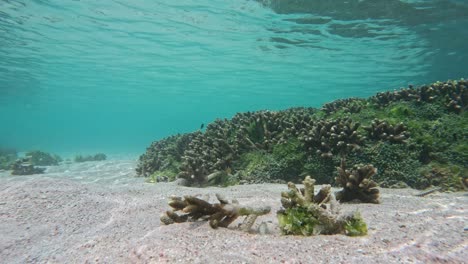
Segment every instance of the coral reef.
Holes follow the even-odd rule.
[[[107,159],[107,157],[106,155],[102,153],[100,153],[93,155],[89,155],[85,156],[79,155],[75,156],[74,161],[78,163],[82,162],[95,161],[102,161]]]
[[[34,165],[39,166],[49,166],[58,165],[62,160],[59,155],[55,155],[41,151],[37,150],[34,151],[26,152],[25,156],[29,158],[30,162]]]
[[[202,133],[198,131],[191,133],[174,135],[154,142],[148,147],[146,153],[145,153],[139,157],[139,162],[136,169],[137,175],[145,177],[148,177],[159,171],[165,171],[172,175],[167,178],[174,179],[178,172],[182,157],[189,144],[195,136]]]
[[[377,144],[372,144],[367,147],[363,148],[361,152],[348,156],[347,161],[348,164],[372,164],[378,169],[378,173],[373,176],[373,180],[377,182],[379,186],[389,188],[399,188],[402,186],[408,186],[414,188],[423,188],[418,182],[420,175],[419,169],[422,165],[418,158],[418,150],[409,151],[409,144],[394,144],[387,142],[377,141]]]
[[[314,193],[314,186],[315,180],[308,176],[303,180],[304,188],[299,189],[291,182],[287,183],[289,191],[281,193],[281,201],[283,208],[277,212],[280,228],[283,234],[288,235],[302,235],[306,236],[324,234],[344,234],[352,236],[367,235],[367,226],[358,212],[350,214],[340,214],[339,206],[331,192],[330,185],[326,185],[321,188],[317,194]]]
[[[240,183],[250,183],[299,181],[301,176],[311,174],[321,183],[333,183],[333,173],[340,164],[340,158],[346,158],[349,164],[372,164],[380,169],[374,180],[384,187],[407,186],[415,188],[424,188],[428,186],[426,178],[420,172],[421,168],[432,162],[436,162],[448,166],[457,166],[467,169],[468,123],[466,81],[462,79],[456,81],[438,82],[428,85],[380,93],[367,99],[354,98],[338,100],[323,106],[321,110],[313,108],[293,108],[281,111],[262,111],[238,113],[231,119],[218,119],[206,126],[206,130],[167,138],[154,142],[140,158],[137,168],[137,174],[148,178],[150,182],[179,180],[190,186],[225,185]],[[436,184],[450,184],[450,177],[440,177],[441,181],[430,181]]]
[[[379,190],[376,183],[370,179],[373,175],[377,173],[377,169],[370,165],[356,165],[350,170],[346,169],[345,159],[342,159],[341,162],[340,167],[337,168],[338,172],[338,175],[335,179],[338,184],[344,189],[336,193],[336,197],[338,201],[343,202],[351,201],[356,199],[366,203],[379,203]]]
[[[223,227],[227,227],[238,218],[242,216],[245,216],[244,222],[239,226],[242,231],[249,231],[254,223],[257,217],[263,215],[267,214],[271,211],[270,207],[253,208],[240,206],[238,202],[234,199],[230,204],[227,199],[216,193],[216,197],[219,202],[212,204],[208,202],[209,197],[203,199],[192,196],[187,196],[181,197],[175,196],[171,196],[168,203],[173,209],[165,212],[160,218],[161,222],[167,225],[175,223],[179,223],[183,222],[200,220],[207,220],[212,228]],[[182,214],[177,214],[178,210],[182,212]]]
[[[239,177],[239,182],[244,183],[260,183],[264,182],[285,183],[288,181],[296,181],[301,173],[304,165],[305,157],[305,153],[302,151],[303,147],[301,143],[297,140],[291,140],[286,143],[275,145],[270,153],[263,151],[254,151],[242,154],[238,161],[234,162],[233,167]]]
[[[438,190],[443,191],[460,191],[465,189],[464,185],[468,182],[468,169],[460,166],[452,165],[446,165],[440,164],[436,162],[433,162],[423,167],[420,171],[421,175],[418,179],[418,184],[423,188],[429,188],[434,186],[438,186]]]
[[[6,149],[4,150],[0,150],[0,169],[12,170],[11,175],[23,175],[40,174],[45,172],[45,168],[39,168],[35,166],[46,166],[59,165],[57,164],[63,160],[57,155],[54,155],[44,152],[36,150],[37,151],[31,151],[26,153],[24,158],[17,159],[17,154],[15,150],[10,150]]]
[[[302,175],[301,173],[302,179],[306,175],[314,175],[314,179],[316,180],[317,184],[331,184],[334,180],[334,174],[336,170],[336,164],[338,164],[335,158],[328,159],[324,159],[317,155],[312,155],[308,157],[304,165]]]
[[[389,124],[387,121],[383,121],[378,119],[374,119],[369,126],[363,127],[367,132],[367,138],[374,140],[383,140],[388,141],[392,143],[406,143],[406,141],[409,137],[409,132],[407,132],[407,128],[401,121],[399,124],[393,125]]]
[[[30,156],[25,158],[21,158],[14,162],[11,166],[12,171],[11,174],[14,175],[25,175],[40,174],[44,173],[45,169],[46,168],[40,168],[36,167],[32,164]]]
[[[12,164],[17,158],[17,154],[16,150],[12,149],[2,148],[0,148],[0,170],[9,170]]]

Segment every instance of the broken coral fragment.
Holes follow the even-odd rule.
[[[341,214],[336,200],[331,191],[330,185],[323,186],[317,194],[314,194],[314,186],[315,180],[308,175],[303,182],[304,188],[298,189],[292,182],[288,183],[289,192],[283,192],[281,201],[284,208],[278,211],[277,214],[281,232],[286,235],[302,235],[306,236],[324,234],[344,234],[352,236],[363,235],[367,235],[367,226],[359,213],[355,212],[351,214]]]
[[[229,204],[229,201],[219,194],[215,194],[219,203],[214,203],[212,204],[207,201],[209,197],[205,200],[194,196],[187,196],[181,197],[175,196],[171,196],[168,203],[173,209],[165,212],[160,218],[161,222],[167,225],[171,224],[198,220],[200,219],[209,221],[211,228],[226,227],[233,222],[240,216],[245,216],[244,222],[240,225],[240,229],[244,231],[249,231],[258,216],[268,214],[271,209],[269,206],[258,208],[240,206],[238,202],[234,200]],[[176,212],[181,210],[182,214]]]

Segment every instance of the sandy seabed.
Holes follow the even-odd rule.
[[[8,172],[0,172],[0,263],[464,263],[468,258],[468,241],[467,218],[468,197],[466,193],[434,193],[424,197],[414,196],[420,191],[409,189],[381,189],[381,204],[343,204],[342,211],[359,210],[369,226],[369,235],[362,237],[349,237],[341,235],[303,237],[297,236],[281,236],[275,212],[280,208],[280,192],[286,190],[285,184],[267,184],[235,186],[226,188],[188,188],[169,183],[149,184],[134,176],[135,161],[107,161],[76,164],[65,164],[47,169],[46,174],[27,176],[10,176]],[[235,198],[244,206],[268,205],[272,207],[272,213],[259,217],[250,233],[240,231],[237,227],[241,219],[227,228],[211,229],[207,222],[193,222],[165,226],[160,223],[159,215],[168,209],[167,202],[170,195],[210,194],[213,202],[215,193],[220,193],[229,199]],[[268,234],[261,234],[255,230],[261,222],[265,222],[269,230]]]

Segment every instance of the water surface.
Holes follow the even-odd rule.
[[[193,1],[107,0],[98,1],[22,0],[20,1],[0,1],[0,146],[14,147],[21,151],[36,149],[58,152],[87,153],[93,152],[120,153],[142,153],[151,141],[176,133],[193,131],[216,118],[232,117],[236,112],[266,109],[277,110],[295,106],[318,106],[337,98],[370,96],[379,91],[405,86],[468,76],[466,64],[468,57],[468,3],[464,1],[443,1],[349,0],[345,1],[305,0],[238,1],[204,0]]]

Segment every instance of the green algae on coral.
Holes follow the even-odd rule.
[[[314,192],[314,186],[315,180],[308,176],[303,180],[304,188],[298,189],[293,183],[289,182],[288,187],[289,191],[282,193],[281,201],[283,208],[277,212],[278,219],[281,232],[285,235],[302,235],[307,236],[325,234],[344,234],[352,236],[363,235],[367,234],[367,226],[359,213],[355,212],[351,214],[340,214],[339,206],[332,193],[329,185],[323,186],[316,195]]]
[[[351,236],[360,236],[367,235],[367,230],[368,232],[367,226],[359,212],[355,212],[352,217],[345,221],[345,223],[344,227],[346,235]]]
[[[278,219],[282,234],[287,235],[298,235],[309,236],[314,234],[314,229],[319,223],[316,217],[311,214],[307,208],[303,207],[294,207],[286,209],[283,213],[278,214]]]

